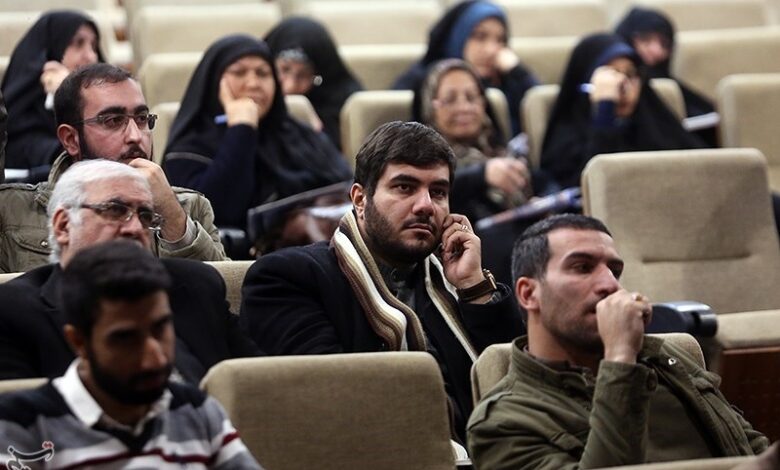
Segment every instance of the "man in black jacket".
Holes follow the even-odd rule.
[[[62,177],[56,186],[48,205],[49,222],[53,264],[43,266],[0,286],[0,378],[55,377],[64,373],[75,356],[63,337],[64,317],[58,301],[62,270],[79,250],[107,240],[125,239],[134,241],[147,249],[151,247],[153,232],[160,227],[162,217],[155,213],[150,185],[139,171],[127,165],[106,160],[92,160],[74,164]],[[237,319],[229,312],[225,297],[224,281],[214,268],[197,261],[164,259],[163,263],[173,279],[170,298],[176,332],[176,354],[175,371],[186,381],[197,383],[212,365],[226,358],[257,355],[261,352],[238,328]]]
[[[349,193],[355,209],[342,219],[330,243],[321,243],[274,252],[264,256],[249,269],[243,288],[241,322],[255,342],[269,354],[311,354],[378,351],[429,350],[438,360],[454,404],[456,432],[461,436],[472,407],[469,374],[472,362],[489,343],[506,342],[524,331],[519,313],[511,302],[508,287],[497,283],[481,264],[481,243],[465,216],[449,213],[449,195],[455,163],[452,151],[441,135],[418,123],[392,122],[379,127],[368,138],[356,157],[355,181]]]

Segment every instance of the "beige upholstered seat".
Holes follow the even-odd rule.
[[[203,52],[176,52],[172,53],[158,53],[149,55],[144,61],[137,73],[137,78],[140,83],[148,106],[153,107],[160,103],[171,102],[177,102],[181,100],[194,70],[202,57]]]
[[[511,355],[512,347],[511,343],[502,343],[488,346],[480,355],[472,366],[471,373],[472,393],[475,406],[485,395],[492,388],[508,373],[511,362]],[[693,336],[683,333],[668,333],[655,335],[682,348],[696,360],[703,369],[705,365],[704,358],[699,344]]]
[[[231,312],[238,315],[241,303],[241,290],[246,273],[255,261],[248,261],[215,261],[206,263],[217,269],[224,280],[226,285],[226,299],[229,303]]]
[[[406,121],[411,118],[413,92],[408,90],[378,90],[358,92],[354,94],[347,100],[342,108],[340,117],[343,152],[354,169],[354,159],[366,136],[381,124],[396,120]],[[510,135],[509,128],[508,106],[504,95],[499,89],[487,89],[487,97],[494,109],[501,128],[505,135]]]
[[[330,1],[312,1],[303,3],[297,13],[310,17],[322,23],[330,33],[338,46],[354,44],[418,44],[426,42],[429,29],[435,23],[442,13],[442,9],[437,0],[399,0],[391,2],[373,1],[358,2],[352,1],[328,0]]]
[[[32,25],[36,22],[40,15],[39,11],[22,11],[17,12],[4,12],[0,13],[0,31],[3,31],[0,35],[0,55],[10,57],[19,40],[25,35]]]
[[[163,156],[172,123],[175,118],[180,106],[180,102],[164,102],[156,105],[151,108],[151,112],[159,116],[153,131],[154,161],[162,165]],[[307,98],[302,95],[287,95],[285,101],[289,114],[301,122],[308,124],[317,117],[316,112]]]
[[[756,457],[750,456],[744,456],[742,457],[730,457],[706,459],[688,460],[676,461],[624,466],[610,467],[610,470],[730,470],[741,464],[752,461]]]
[[[339,52],[346,65],[360,81],[366,90],[385,90],[390,89],[397,77],[423,56],[426,50],[426,44],[385,44],[383,45],[349,45],[339,47]]]
[[[604,0],[495,0],[506,12],[512,37],[577,36],[609,29],[607,6]]]
[[[770,187],[776,191],[780,190],[780,135],[777,124],[777,113],[780,108],[780,73],[776,74],[739,74],[726,77],[719,83],[717,106],[721,114],[720,136],[723,147],[756,147],[767,157]]]
[[[221,402],[248,448],[265,467],[275,469],[453,469],[454,463],[450,445],[446,397],[440,371],[432,355],[418,352],[384,352],[329,355],[289,356],[228,360],[215,365],[203,379],[202,388]]]
[[[780,375],[780,252],[770,200],[766,160],[757,149],[710,149],[700,150],[624,153],[597,156],[588,163],[582,177],[584,212],[604,221],[613,234],[617,248],[626,263],[621,282],[626,289],[642,291],[654,301],[695,300],[710,305],[718,315],[718,331],[714,340],[703,343],[710,368],[723,375],[722,390],[745,414],[755,427],[776,438],[780,435],[780,413],[773,399]]]
[[[521,110],[526,133],[528,137],[529,153],[529,161],[534,169],[539,167],[543,142],[552,109],[559,91],[559,86],[554,84],[533,87],[526,94],[521,105]],[[682,120],[686,114],[685,105],[681,90],[675,81],[670,79],[651,79],[651,85],[653,89],[676,116]]]
[[[718,82],[728,75],[739,73],[780,73],[780,63],[777,59],[780,55],[780,27],[765,27],[729,30],[681,32],[677,36],[677,44],[672,64],[672,71],[674,75],[696,90],[713,100],[716,98],[716,90]]]
[[[202,52],[217,39],[227,34],[240,33],[261,37],[271,29],[281,18],[279,7],[274,3],[251,3],[247,4],[231,5],[228,9],[224,5],[198,6],[152,6],[141,8],[131,26],[131,37],[136,67],[140,66],[148,55],[155,53],[178,52]]]
[[[47,379],[45,378],[29,378],[27,379],[20,379],[0,380],[0,393],[18,391],[36,388],[46,383]]]
[[[188,0],[184,1],[180,0],[123,0],[122,3],[126,12],[127,24],[131,25],[142,8],[153,6],[177,6],[181,7],[198,6],[216,6],[223,5],[227,3],[231,5],[240,4],[255,4],[260,3],[264,0],[231,0],[227,1],[223,0]],[[111,1],[116,2],[116,0],[99,0],[102,1]]]
[[[521,62],[528,67],[542,84],[559,84],[572,51],[579,38],[575,36],[564,36],[560,37],[541,37],[537,38],[521,37],[512,37],[509,45],[518,56]]]
[[[13,273],[0,273],[0,283],[3,283],[11,280],[25,273],[21,272],[15,272]]]
[[[673,22],[678,31],[724,29],[764,26],[769,24],[769,12],[765,0],[698,0],[692,1],[670,0],[638,0],[640,5],[663,11]]]

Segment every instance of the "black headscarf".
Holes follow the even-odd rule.
[[[344,103],[351,94],[364,88],[345,66],[330,35],[322,25],[311,19],[300,17],[291,17],[284,20],[268,33],[265,39],[275,58],[283,51],[293,49],[300,49],[312,64],[316,75],[320,76],[322,80],[320,84],[311,88],[305,95],[312,104],[323,123],[325,132],[338,147],[340,147],[340,137],[339,114]]]
[[[212,160],[217,153],[228,126],[214,123],[215,117],[225,113],[218,96],[221,77],[228,66],[243,57],[250,56],[260,57],[271,66],[275,85],[275,92],[271,107],[260,123],[256,132],[258,143],[255,159],[255,188],[242,188],[252,193],[249,207],[240,207],[238,213],[243,214],[251,207],[349,179],[351,172],[344,158],[324,135],[318,134],[309,127],[298,122],[288,115],[282,91],[274,68],[270,49],[263,41],[247,35],[231,35],[220,39],[210,46],[195,70],[182,99],[180,109],[172,125],[165,154],[182,153],[198,154]],[[245,220],[225,220],[214,205],[218,222],[244,226]],[[166,161],[166,171],[170,172],[176,160]],[[173,178],[174,184],[182,184]]]
[[[490,18],[500,21],[504,26],[507,37],[511,37],[505,13],[499,6],[484,0],[467,0],[458,3],[451,7],[429,32],[428,49],[422,59],[414,64],[395,81],[393,89],[401,89],[418,90],[427,74],[429,66],[440,60],[451,58],[463,59],[463,47],[471,31],[481,21]],[[506,75],[499,77],[501,83],[497,85],[482,77],[483,86],[496,86],[502,90],[506,96],[509,105],[513,134],[519,133],[522,126],[518,110],[523,96],[528,89],[539,82],[522,64],[518,65]],[[415,110],[419,109],[420,103],[416,101],[412,104]]]
[[[696,148],[702,147],[703,143],[697,138],[683,129],[679,120],[652,90],[646,77],[641,76],[641,91],[634,113],[621,124],[609,142],[601,138],[592,124],[592,110],[589,96],[579,90],[581,84],[590,82],[593,71],[599,66],[619,57],[626,57],[633,61],[640,71],[640,58],[619,36],[610,34],[595,34],[586,37],[576,46],[572,53],[561,83],[560,92],[552,110],[542,149],[541,165],[563,187],[578,186],[580,175],[586,163],[596,154],[626,151],[643,151]]]
[[[675,43],[675,28],[669,19],[660,12],[650,9],[634,7],[629,12],[617,26],[615,32],[629,44],[633,45],[634,39],[639,35],[651,33],[658,33],[670,44],[670,54],[668,59],[654,66],[645,66],[647,78],[672,78],[676,80],[682,91],[688,116],[696,116],[714,111],[714,107],[710,101],[693,90],[679,80],[671,76],[670,65]]]
[[[44,89],[40,82],[44,64],[48,61],[61,61],[65,51],[73,37],[81,26],[85,24],[91,26],[97,36],[98,44],[100,39],[98,28],[91,19],[76,11],[53,11],[42,15],[19,42],[13,52],[1,86],[8,112],[7,166],[13,168],[28,168],[50,164],[62,149],[57,137],[53,111],[45,109],[44,104],[46,97]],[[104,58],[98,46],[97,54],[99,62],[103,62]]]

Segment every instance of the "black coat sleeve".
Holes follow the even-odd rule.
[[[511,290],[504,284],[498,284],[497,298],[486,304],[478,304],[459,302],[462,318],[475,348],[480,353],[489,345],[497,343],[507,343],[517,337],[525,334],[526,330],[519,311],[511,298]]]

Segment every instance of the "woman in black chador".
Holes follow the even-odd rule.
[[[564,75],[559,94],[553,108],[542,148],[541,166],[562,188],[579,186],[581,172],[592,157],[602,153],[700,148],[705,144],[695,136],[684,130],[680,122],[649,86],[647,78],[642,75],[641,61],[634,50],[618,36],[609,34],[594,34],[584,38],[574,49]]]
[[[244,35],[232,35],[220,39],[209,47],[190,80],[177,115],[172,126],[166,151],[164,167],[171,183],[200,191],[208,197],[214,209],[216,225],[245,228],[249,208],[352,178],[351,171],[346,161],[326,136],[295,120],[288,115],[280,84],[275,74],[270,49],[263,41]]]
[[[1,85],[8,112],[8,134],[6,166],[10,168],[25,168],[44,167],[50,165],[62,149],[56,134],[53,106],[53,96],[63,79],[72,71],[81,66],[104,61],[99,46],[99,32],[94,22],[83,14],[73,11],[52,11],[41,16],[20,41],[13,52]]]

